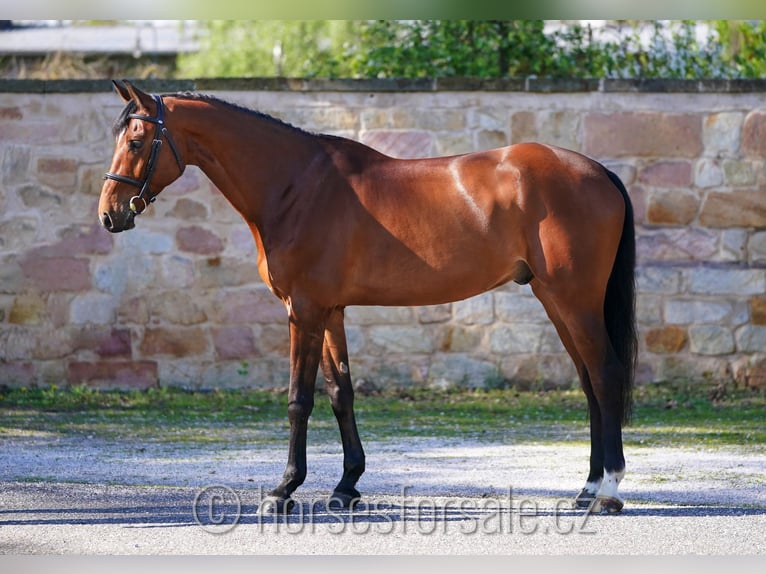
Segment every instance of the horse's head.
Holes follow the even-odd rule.
[[[143,212],[163,189],[178,178],[184,170],[184,164],[165,123],[165,111],[162,97],[145,93],[126,81],[119,83],[113,81],[114,87],[126,105],[114,124],[113,130],[116,141],[110,171],[105,174],[98,208],[99,220],[109,232],[119,232],[135,227],[135,216]]]

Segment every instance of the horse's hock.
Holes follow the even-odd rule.
[[[158,93],[195,89],[266,112],[306,129],[351,137],[396,157],[421,157],[453,154],[533,140],[574,149],[605,163],[625,181],[635,208],[638,256],[637,307],[640,341],[637,380],[710,379],[766,386],[766,112],[762,82],[659,82],[648,92],[640,82],[610,81],[581,85],[509,81],[506,91],[468,85],[376,80],[372,82],[241,83],[180,81],[155,88]],[[257,278],[254,243],[246,224],[199,170],[191,167],[141,217],[139,231],[113,236],[100,229],[95,207],[113,147],[110,124],[121,108],[108,82],[2,82],[0,94],[0,384],[19,386],[85,383],[103,388],[285,386],[288,378],[286,311]],[[542,307],[528,287],[512,283],[458,303],[424,307],[348,307],[346,321],[352,376],[376,383],[490,386],[511,382],[524,386],[573,384],[577,375]]]

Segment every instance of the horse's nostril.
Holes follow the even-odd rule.
[[[102,218],[102,223],[104,227],[108,230],[111,230],[113,227],[113,223],[108,213],[103,213]]]

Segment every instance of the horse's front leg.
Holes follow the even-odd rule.
[[[338,308],[331,312],[326,325],[321,365],[333,411],[339,426],[344,453],[343,476],[331,495],[330,503],[345,508],[349,507],[362,496],[354,487],[365,469],[365,456],[356,425],[354,409],[354,395],[349,367],[343,310]]]
[[[304,482],[307,472],[306,452],[308,420],[313,409],[315,382],[322,349],[326,311],[304,304],[298,309],[294,303],[289,305],[290,313],[290,376],[288,398],[288,417],[290,425],[288,460],[281,483],[268,494],[274,511],[281,512],[289,512],[294,504],[290,495]]]

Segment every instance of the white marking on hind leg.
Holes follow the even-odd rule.
[[[620,481],[624,478],[625,471],[623,470],[616,472],[605,472],[602,482],[598,491],[598,496],[615,498],[619,499],[618,492],[618,488]]]
[[[595,497],[598,492],[602,482],[602,480],[598,480],[596,481],[587,481],[584,486],[582,490]]]
[[[604,511],[611,513],[616,513],[622,510],[624,503],[623,499],[618,494],[618,487],[620,482],[624,476],[624,469],[616,472],[606,472],[602,481],[595,500],[590,509],[591,513],[600,513]]]

